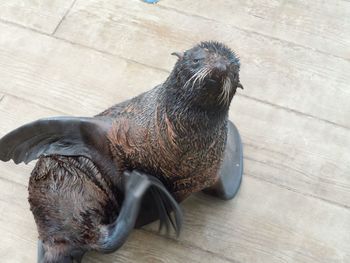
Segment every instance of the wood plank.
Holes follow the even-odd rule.
[[[96,52],[20,29],[2,26],[3,32],[7,32],[7,36],[18,36],[19,41],[23,38],[29,39],[25,45],[19,45],[14,42],[10,45],[3,45],[0,54],[0,78],[8,85],[2,86],[1,92],[23,96],[27,99],[70,115],[87,116],[95,114],[112,104],[135,95],[148,89],[166,77],[166,73],[104,54]],[[306,118],[302,115],[243,97],[239,96],[234,99],[231,111],[231,116],[240,129],[245,144],[246,172],[251,175],[300,192],[318,197],[347,207],[350,202],[350,179],[347,175],[350,170],[349,164],[350,156],[348,149],[350,145],[349,131],[314,118]],[[10,115],[12,101],[5,108]],[[30,106],[23,106],[18,113],[25,112],[25,108]],[[0,130],[0,136],[4,135],[6,130]],[[40,44],[46,48],[36,49]],[[312,97],[307,97],[306,100],[312,100]],[[14,127],[23,124],[18,122]],[[348,115],[344,111],[341,116]],[[26,118],[31,119],[30,113]]]
[[[0,137],[1,137],[10,131],[24,124],[40,118],[52,116],[63,115],[56,111],[42,107],[34,103],[29,102],[20,98],[11,96],[6,94],[0,102],[0,116],[1,120],[0,129]],[[9,180],[13,182],[27,186],[29,178],[30,173],[34,166],[35,162],[32,162],[28,165],[15,165],[12,161],[5,163],[0,161],[0,177],[4,180]]]
[[[0,78],[5,85],[1,85],[0,92],[13,95],[30,100],[57,111],[56,115],[70,114],[87,116],[96,114],[120,100],[124,100],[150,88],[163,81],[167,74],[156,72],[152,69],[115,57],[60,41],[50,37],[38,34],[9,25],[0,24],[2,35],[0,39]]]
[[[235,0],[199,1],[181,0],[177,1],[165,0],[158,3],[159,6],[175,9],[180,12],[203,17],[246,30],[284,40],[324,52],[348,59],[350,59],[350,40],[348,32],[350,32],[350,2],[341,0],[330,1],[316,0],[311,2],[303,0],[286,1],[256,0],[243,1]]]
[[[350,227],[350,214],[348,209],[340,208],[294,192],[284,190],[274,185],[246,176],[238,196],[232,201],[221,201],[202,194],[194,195],[182,205],[185,217],[184,230],[180,238],[183,243],[196,244],[222,256],[242,262],[270,263],[275,262],[322,263],[335,262],[344,263],[350,258],[350,235],[348,235]],[[156,231],[156,224],[145,227],[150,230]]]
[[[341,127],[334,126],[322,121],[279,109],[271,105],[255,103],[245,97],[236,97],[230,111],[230,115],[239,128],[242,135],[244,144],[245,168],[245,173],[282,186],[348,207],[350,203],[350,162],[350,131]]]
[[[239,263],[230,259],[221,258],[221,257],[208,251],[193,246],[189,246],[186,244],[182,244],[181,239],[177,240],[172,240],[161,236],[156,233],[152,233],[140,230],[135,230],[130,236],[128,240],[122,248],[115,253],[106,255],[102,255],[97,253],[90,253],[85,260],[86,263],[95,263],[126,262],[132,263],[137,262],[141,263],[146,262],[150,263],[157,262],[195,262],[199,263],[203,262],[234,263]]]
[[[246,88],[244,95],[317,117],[349,128],[350,111],[348,83],[350,82],[350,61],[297,46],[281,41],[235,28],[229,25],[199,17],[190,16],[170,9],[159,8],[153,5],[148,5],[137,0],[129,1],[127,6],[122,0],[78,0],[73,9],[63,22],[57,33],[58,37],[118,55],[169,71],[173,66],[175,58],[168,55],[173,51],[183,50],[204,39],[211,39],[223,41],[236,50],[241,57],[242,62],[241,79]],[[85,27],[89,22],[89,29]]]
[[[0,1],[0,19],[14,23],[40,31],[49,34],[53,33],[56,28],[66,13],[70,8],[74,1],[75,0],[52,0],[48,1],[44,0],[13,0],[9,1]]]
[[[135,231],[121,250],[113,254],[102,256],[94,253],[86,258],[86,262],[109,262],[113,261],[132,262],[255,262],[263,263],[288,262],[312,263],[345,262],[350,256],[350,237],[348,233],[350,226],[350,213],[348,209],[341,208],[273,185],[247,176],[238,195],[233,201],[226,202],[218,200],[202,194],[197,194],[185,201],[183,205],[185,219],[183,232],[178,240],[171,240],[142,231]],[[0,237],[1,242],[8,245],[0,248],[0,256],[4,262],[13,262],[12,258],[34,261],[35,257],[36,229],[26,201],[27,194],[26,187],[1,179],[0,183],[1,195],[0,204],[1,218],[0,231],[5,234]],[[147,231],[156,232],[156,223],[146,227]]]
[[[0,252],[1,262],[35,262],[36,258],[36,252],[37,232],[34,220],[29,208],[27,200],[27,187],[13,182],[0,179],[0,189],[1,193],[0,200],[0,210],[1,214],[0,221],[0,230],[2,234],[0,238],[1,243]],[[195,247],[191,247],[184,245],[179,242],[155,234],[140,230],[135,230],[128,239],[125,245],[115,253],[104,255],[97,253],[90,253],[84,258],[84,262],[89,263],[126,262],[210,262],[228,263],[233,261],[231,261],[218,257],[207,251]]]
[[[350,214],[349,205],[350,139],[349,128],[348,83],[348,64],[343,60],[243,31],[201,18],[181,14],[177,12],[133,2],[123,7],[116,1],[95,2],[82,0],[78,5],[87,7],[77,9],[76,26],[82,31],[88,23],[91,29],[80,43],[87,44],[111,53],[124,56],[129,51],[126,57],[161,68],[158,70],[75,45],[8,25],[0,24],[0,95],[0,137],[8,131],[30,120],[51,115],[92,115],[112,104],[146,90],[164,79],[174,59],[167,56],[171,48],[185,48],[198,40],[198,36],[192,36],[186,28],[191,26],[194,33],[207,37],[201,31],[210,29],[210,36],[222,36],[225,40],[237,39],[244,56],[242,77],[250,98],[239,96],[235,98],[230,114],[242,133],[245,149],[245,175],[241,191],[233,201],[223,202],[201,194],[194,195],[182,205],[185,211],[184,230],[179,240],[171,240],[143,231],[135,231],[126,245],[117,253],[104,256],[93,254],[86,258],[86,262],[258,262],[309,262],[347,262],[350,257]],[[33,219],[28,208],[26,187],[31,166],[15,166],[11,163],[0,163],[0,243],[0,257],[2,262],[33,262],[36,257],[36,231]],[[70,27],[70,39],[77,41],[81,32],[75,32]],[[289,96],[285,95],[292,87],[296,92]],[[146,227],[146,231],[155,231],[155,225]],[[248,66],[254,70],[248,74],[243,73]],[[299,112],[314,115],[309,117]],[[178,28],[171,24],[171,18]]]
[[[28,206],[27,209],[19,209],[14,205],[10,205],[12,200],[0,200],[1,220],[0,218],[1,241],[0,254],[2,262],[10,263],[23,262],[35,262],[36,258],[36,243],[37,235],[34,221]],[[0,187],[3,188],[2,180],[0,180]],[[23,202],[27,203],[26,197]],[[25,187],[22,191],[26,192]],[[10,189],[6,189],[7,192]],[[17,194],[13,194],[14,197]]]
[[[200,247],[210,251],[209,255],[218,253],[225,259],[232,259],[239,262],[339,262],[350,256],[348,230],[350,230],[349,210],[332,205],[246,176],[241,190],[236,199],[231,202],[222,202],[203,195],[197,195],[185,202],[183,206],[185,210],[185,220],[184,231],[179,242],[186,247]],[[288,126],[284,128],[288,122],[302,124],[298,127],[309,127],[311,135],[316,130],[324,130],[325,128],[315,127],[315,120],[309,120],[278,109],[269,111],[266,107],[272,107],[263,104],[257,109],[262,117],[268,115],[275,120],[276,125],[265,131],[269,135],[273,129],[283,134],[289,134],[284,140],[280,141],[280,136],[276,136],[275,140],[270,137],[255,138],[257,131],[262,132],[268,127],[263,117],[259,122],[255,121],[255,129],[249,126],[256,112],[250,108],[241,107],[248,104],[244,98],[237,98],[233,111],[244,135],[247,156],[264,149],[261,144],[255,147],[248,144],[254,144],[256,139],[275,147],[282,147],[289,141],[291,145],[298,137],[298,131]],[[12,206],[21,205],[25,202],[27,177],[24,173],[14,174],[12,165],[1,163],[1,174],[0,187],[4,185],[1,197],[4,201],[4,205]],[[294,156],[292,145],[288,148],[283,148],[281,152],[275,151],[262,152],[258,158],[263,158],[264,154],[273,156],[278,166],[271,169],[275,176],[274,180],[278,181],[278,176],[284,180],[289,169],[283,170],[281,163],[294,165],[298,166],[299,159],[310,158],[307,151],[295,150]],[[30,108],[33,116],[44,114],[47,110],[22,101],[10,96],[6,96],[1,103],[0,114],[3,123],[10,127],[17,121],[17,117],[9,114],[12,108],[22,107],[26,109]],[[127,258],[136,261],[139,254],[133,255],[137,251],[142,254],[145,246],[143,242],[149,244],[146,250],[152,249],[153,243],[147,243],[148,237],[140,236],[125,252],[116,253],[118,257]],[[7,212],[2,212],[4,217],[9,217],[8,224],[3,227],[11,230],[15,224],[16,233],[5,234],[6,239],[13,235],[19,237],[30,223],[19,223],[15,218],[29,218],[29,214],[21,216]],[[166,258],[181,254],[182,247],[174,252],[168,250],[168,243],[161,239],[161,241],[154,241],[154,252],[145,252],[144,257],[153,259],[158,256],[148,256],[148,254],[166,250]],[[248,173],[256,177],[261,173],[269,173],[269,161],[264,167],[259,167],[259,162],[248,161],[245,166]],[[27,250],[32,249],[28,253],[33,255],[35,234],[31,233],[31,240],[20,240],[13,238],[5,244],[11,244],[15,243]],[[340,163],[346,162],[340,157],[331,155],[335,152],[348,152],[330,148],[331,156],[325,156],[325,160],[334,158],[338,158]],[[115,254],[101,257],[108,262]],[[312,169],[318,170],[314,163],[309,163],[305,161]],[[311,141],[313,147],[321,140],[316,137],[314,142]],[[288,175],[302,178],[291,170]],[[93,254],[91,260],[99,260],[100,256]],[[20,182],[20,186],[16,184],[8,186],[11,181]],[[286,132],[287,128],[291,130],[295,137],[290,137],[290,133]],[[0,211],[11,211],[8,207],[0,208]],[[332,185],[326,185],[325,190],[332,189]],[[11,124],[6,118],[14,118]],[[316,152],[323,153],[322,149],[315,149]],[[147,228],[154,231],[154,225]],[[202,258],[195,252],[195,258]],[[24,115],[19,109],[18,116]],[[27,256],[19,254],[15,258]],[[304,186],[316,184],[312,182]],[[244,108],[238,114],[239,108]],[[30,248],[26,243],[31,242]],[[248,115],[242,114],[249,111]],[[28,207],[22,207],[23,211]],[[206,262],[212,262],[212,258]],[[258,107],[253,104],[252,108]]]
[[[34,103],[14,96],[8,95],[4,95],[0,103],[0,109],[1,119],[0,132],[1,136],[10,130],[17,128],[18,126],[37,119],[60,114],[59,112],[53,109],[45,108]]]

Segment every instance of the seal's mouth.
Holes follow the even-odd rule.
[[[220,87],[221,86],[222,86],[221,80],[217,78],[209,77],[207,78],[206,78],[204,82],[204,86],[208,87],[210,89],[216,89]]]
[[[209,84],[214,85],[221,85],[222,83],[223,77],[221,76],[214,75],[210,75],[206,78],[206,82]]]
[[[214,85],[219,84],[219,80],[213,78],[209,78],[206,80],[208,84]]]

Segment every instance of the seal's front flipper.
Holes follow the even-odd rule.
[[[17,164],[23,162],[27,163],[42,156],[46,156],[55,154],[69,156],[85,156],[93,160],[97,153],[101,156],[108,156],[109,152],[107,134],[110,126],[110,122],[96,118],[68,117],[54,117],[56,118],[41,119],[22,126],[14,130],[0,139],[0,160],[7,161],[11,159]]]
[[[38,246],[37,249],[37,263],[43,263],[44,261],[44,257],[45,253],[42,241],[40,240],[38,240],[37,245]]]
[[[235,125],[230,121],[228,121],[228,127],[227,142],[223,162],[219,171],[219,178],[217,182],[212,186],[204,190],[205,193],[218,197],[222,199],[227,200],[232,199],[237,193],[241,183],[243,172],[243,148],[240,136],[238,131]]]
[[[98,246],[97,250],[104,253],[109,253],[114,251],[120,247],[125,242],[127,237],[134,227],[140,208],[143,199],[145,194],[148,190],[152,191],[154,195],[154,202],[158,207],[159,216],[161,225],[164,224],[169,225],[169,222],[172,222],[172,226],[178,235],[182,224],[182,213],[179,206],[175,200],[159,180],[152,176],[134,170],[131,172],[125,172],[124,175],[125,180],[124,199],[121,210],[116,221],[109,225],[101,227],[101,237],[97,245]],[[169,211],[174,211],[175,220],[172,219]]]

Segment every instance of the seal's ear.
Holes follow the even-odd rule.
[[[184,55],[184,53],[182,52],[175,52],[171,53],[171,55],[175,55],[176,56],[181,60],[183,59]]]

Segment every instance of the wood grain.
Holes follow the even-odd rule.
[[[180,238],[177,240],[172,240],[154,233],[148,232],[141,230],[134,230],[123,247],[115,253],[107,255],[103,255],[96,253],[89,254],[85,261],[87,263],[99,263],[122,262],[130,263],[139,262],[152,263],[156,262],[163,263],[169,263],[194,262],[198,263],[205,262],[212,263],[210,262],[227,263],[238,263],[237,261],[216,255],[205,249],[187,245],[182,243]]]
[[[241,79],[246,89],[244,95],[304,113],[350,128],[350,109],[348,84],[350,80],[350,65],[349,61],[296,46],[292,46],[287,43],[260,35],[250,33],[219,22],[186,15],[173,10],[163,9],[148,5],[136,0],[129,1],[127,6],[123,6],[123,1],[86,0],[78,1],[57,32],[57,36],[79,43],[115,54],[166,70],[171,70],[175,59],[169,56],[172,51],[183,50],[202,40],[211,39],[223,41],[236,50],[241,57],[242,62]],[[89,21],[91,26],[87,29],[84,23],[78,21]]]
[[[24,124],[40,118],[61,115],[56,110],[52,110],[27,101],[20,98],[9,95],[4,95],[4,96],[0,103],[0,116],[1,120],[0,129],[0,137],[1,137],[10,131]],[[25,187],[25,192],[27,192],[26,188],[28,183],[29,176],[31,171],[34,167],[35,162],[32,162],[28,165],[16,165],[12,162],[0,162],[0,180],[9,181],[21,185]],[[0,199],[2,196],[0,194]]]
[[[129,238],[128,242],[121,250],[116,253],[104,256],[94,254],[87,256],[87,262],[109,262],[113,261],[130,262],[184,262],[213,262],[213,258],[217,262],[341,262],[350,256],[350,237],[344,229],[350,229],[350,214],[348,209],[340,208],[300,194],[285,190],[268,183],[260,181],[250,177],[245,177],[243,186],[235,200],[228,202],[221,201],[201,194],[196,195],[186,201],[183,205],[185,217],[184,230],[178,241],[172,241],[156,235],[141,231],[137,231]],[[0,188],[2,193],[0,201],[1,221],[0,227],[6,246],[0,248],[0,255],[5,259],[15,258],[19,262],[25,259],[33,261],[35,253],[36,229],[26,201],[27,191],[24,185],[0,179]],[[155,231],[156,225],[147,226],[148,231]],[[10,246],[16,242],[16,247]],[[11,260],[3,262],[17,262]],[[218,253],[218,258],[213,256]]]
[[[136,95],[149,89],[167,77],[165,72],[98,52],[83,48],[38,34],[7,26],[2,26],[2,30],[9,36],[21,36],[16,40],[11,39],[9,44],[3,44],[0,53],[0,79],[9,84],[2,87],[2,91],[8,94],[23,97],[30,101],[57,110],[51,115],[59,115],[66,114],[80,116],[91,116],[101,111],[114,103]],[[273,105],[243,97],[238,95],[233,102],[231,112],[231,117],[240,129],[245,144],[246,172],[254,176],[299,192],[315,196],[343,206],[348,206],[350,202],[350,179],[347,175],[350,171],[349,163],[350,157],[350,139],[348,130],[323,121],[277,107]],[[19,45],[23,38],[30,39],[25,45]],[[26,111],[25,106],[17,112]],[[8,110],[8,115],[13,114]],[[240,94],[246,94],[243,90]],[[347,115],[346,111],[341,115]]]
[[[91,116],[116,103],[148,90],[165,79],[176,59],[169,55],[172,51],[185,49],[202,39],[214,39],[226,42],[240,54],[242,62],[241,79],[246,88],[235,97],[230,112],[230,117],[238,126],[244,142],[245,174],[241,190],[234,200],[226,202],[201,194],[194,195],[182,204],[185,218],[184,230],[179,239],[156,235],[156,223],[134,232],[122,249],[110,255],[89,254],[84,262],[139,262],[300,263],[344,263],[350,260],[350,130],[349,85],[350,81],[349,42],[349,2],[338,0],[330,2],[316,0],[311,3],[303,0],[289,1],[213,1],[163,0],[157,5],[147,5],[138,0],[125,1],[115,0],[78,0],[53,36],[48,35],[54,32],[73,1],[14,1],[0,3],[0,136],[25,123],[41,117],[62,115]],[[27,201],[27,182],[34,162],[27,166],[0,162],[0,262],[35,262],[37,232]]]
[[[35,223],[27,201],[27,187],[13,182],[0,179],[0,190],[2,193],[0,199],[0,223],[1,239],[0,256],[3,263],[35,262],[36,254],[37,233]],[[131,262],[210,262],[228,263],[232,261],[221,258],[199,248],[186,246],[177,241],[163,237],[159,235],[140,230],[135,230],[129,238],[127,242],[118,252],[107,255],[102,255],[98,253],[88,253],[84,259],[84,263]]]
[[[129,238],[128,242],[121,250],[116,253],[104,256],[94,254],[87,256],[87,262],[187,262],[256,262],[342,262],[350,256],[350,237],[345,229],[350,229],[350,213],[348,209],[333,206],[317,199],[305,196],[250,177],[246,176],[239,194],[233,201],[227,202],[218,200],[202,194],[195,195],[183,204],[185,219],[183,232],[178,240],[169,240],[159,236],[142,231],[137,231]],[[5,246],[0,248],[0,255],[7,260],[10,255],[20,262],[25,259],[33,261],[35,253],[36,232],[34,223],[27,204],[27,190],[24,184],[14,183],[22,177],[16,178],[10,177],[9,180],[0,179],[0,188],[2,193],[0,201],[1,221],[0,228],[8,245],[16,243],[16,247],[9,248]],[[155,232],[156,224],[145,227],[148,231]],[[1,171],[6,173],[6,168]]]
[[[179,12],[195,16],[199,16],[219,22],[254,33],[260,34],[287,41],[292,44],[301,45],[313,50],[317,50],[350,60],[350,40],[347,33],[350,32],[350,2],[341,0],[330,1],[316,0],[311,2],[303,0],[286,1],[286,0],[250,0],[246,1],[236,0],[201,1],[181,0],[175,1],[169,0],[159,1],[159,6],[175,9]]]
[[[149,89],[164,80],[167,74],[166,72],[161,73],[132,62],[68,43],[43,35],[12,26],[0,24],[0,30],[2,34],[0,41],[0,78],[2,82],[0,92],[13,95],[39,104],[48,108],[55,109],[58,115],[69,114],[89,116],[96,114],[119,101],[129,98]]]
[[[203,194],[194,195],[183,204],[185,219],[184,230],[180,239],[184,243],[195,244],[200,247],[204,247],[217,254],[241,262],[255,262],[259,263],[280,262],[296,262],[300,263],[323,262],[346,262],[350,257],[350,247],[348,231],[343,231],[350,228],[349,210],[331,205],[316,199],[307,197],[291,191],[286,191],[274,185],[246,176],[239,194],[234,200],[227,202],[214,199]],[[156,225],[150,225],[146,228],[156,231]]]
[[[245,97],[236,97],[231,107],[230,115],[240,130],[244,142],[245,172],[253,176],[296,191],[330,201],[349,208],[350,200],[350,155],[350,131],[319,120],[276,108],[272,105],[268,105],[261,103],[255,103]]]
[[[53,33],[56,28],[66,13],[70,8],[74,1],[75,0],[49,0],[51,1],[43,0],[12,0],[8,1],[0,1],[0,20],[6,21],[17,24],[43,32],[49,34]]]

